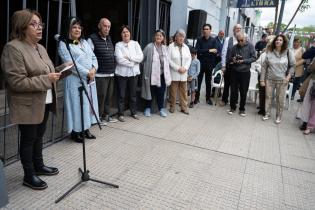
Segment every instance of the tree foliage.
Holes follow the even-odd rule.
[[[299,10],[299,11],[303,13],[305,11],[310,8],[310,5],[308,4],[308,0],[304,0]]]

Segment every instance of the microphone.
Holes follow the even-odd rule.
[[[78,40],[74,40],[67,38],[66,38],[63,36],[59,34],[56,34],[54,37],[55,40],[58,41],[62,41],[66,43],[67,44],[71,44],[78,45],[79,43],[79,41]]]

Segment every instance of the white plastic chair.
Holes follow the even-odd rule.
[[[215,88],[215,105],[217,104],[218,96],[218,92],[219,90],[224,88],[224,84],[223,71],[221,70],[219,70],[215,72],[213,70],[211,81],[211,87],[214,88]],[[220,75],[220,79],[219,83],[214,82],[214,79],[219,75]]]
[[[251,73],[249,86],[248,90],[249,96],[253,99],[254,99],[255,104],[256,102],[258,91],[257,85],[258,81],[258,75],[257,71],[253,70],[251,70]]]
[[[290,110],[291,100],[293,87],[293,83],[289,83],[289,85],[286,91],[285,104],[287,99],[288,99],[288,103],[287,110]]]

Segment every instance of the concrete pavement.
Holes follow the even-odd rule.
[[[231,116],[226,113],[227,107],[209,106],[203,102],[191,110],[189,117],[178,111],[164,119],[155,113],[149,119],[139,113],[141,119],[137,120],[127,117],[125,123],[115,123],[103,128],[100,132],[96,126],[91,131],[98,136],[96,140],[88,140],[86,145],[88,168],[92,177],[119,185],[120,189],[114,189],[97,183],[87,182],[59,203],[55,204],[55,200],[80,179],[77,168],[82,167],[82,145],[67,139],[44,149],[45,164],[59,167],[60,175],[49,177],[43,177],[50,187],[43,191],[34,191],[22,186],[23,175],[20,161],[5,167],[10,203],[5,209],[156,209],[215,209],[280,209],[284,210],[315,209],[315,133],[305,137],[298,128],[299,122],[294,118],[298,103],[291,104],[291,111],[285,111],[283,121],[279,126],[275,124],[272,119],[264,123],[256,113],[256,106],[252,103],[247,104],[247,117],[241,117],[237,113]]]

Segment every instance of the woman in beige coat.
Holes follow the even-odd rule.
[[[56,82],[60,78],[60,73],[56,73],[52,63],[44,47],[38,43],[42,38],[42,33],[44,26],[40,14],[35,11],[25,9],[15,12],[12,18],[12,26],[11,41],[5,45],[1,59],[2,68],[5,73],[7,85],[7,92],[9,104],[11,123],[18,124],[20,131],[20,156],[24,171],[24,177],[23,184],[33,189],[39,190],[47,188],[47,184],[37,176],[39,175],[54,175],[59,173],[57,168],[45,166],[43,161],[42,148],[43,137],[46,127],[49,111],[56,112]]]

